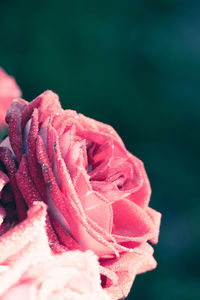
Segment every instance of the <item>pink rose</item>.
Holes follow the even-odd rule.
[[[84,253],[79,251],[72,251],[56,255],[52,255],[49,246],[45,228],[46,205],[41,202],[36,202],[28,212],[28,218],[0,237],[0,294],[0,300],[9,300],[13,299],[20,300],[65,300],[86,299],[108,300],[110,299],[101,287],[100,282],[99,268],[97,258],[93,253],[88,251]]]
[[[15,81],[13,77],[7,75],[1,67],[0,69],[0,130],[1,128],[1,127],[6,125],[5,120],[5,118],[6,112],[11,103],[12,100],[21,96],[21,92]]]
[[[26,205],[31,208],[33,201],[42,201],[48,204],[49,209],[48,228],[47,232],[51,248],[56,253],[62,251],[79,249],[84,250],[91,249],[98,255],[101,266],[102,284],[115,300],[127,296],[136,274],[155,268],[156,263],[153,257],[153,249],[147,242],[157,243],[160,223],[160,214],[149,207],[149,203],[151,191],[149,181],[142,162],[127,151],[121,139],[112,127],[86,117],[71,110],[62,110],[57,95],[50,91],[46,91],[30,103],[20,99],[14,101],[8,110],[6,118],[9,136],[0,145],[0,159],[7,170],[6,174],[10,181],[10,188],[13,192],[19,219],[23,219],[26,212]],[[1,203],[6,203],[3,195]],[[16,166],[14,160],[18,161]]]

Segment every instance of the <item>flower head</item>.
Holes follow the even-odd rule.
[[[14,195],[18,219],[22,220],[26,214],[27,207],[32,207],[34,200],[47,203],[49,210],[47,222],[47,233],[50,245],[54,253],[77,249],[84,250],[90,249],[98,255],[101,268],[102,284],[116,300],[128,294],[136,274],[155,268],[156,263],[152,255],[154,250],[147,242],[157,243],[158,239],[160,220],[160,213],[149,207],[151,189],[143,163],[126,149],[120,137],[111,126],[101,123],[70,110],[63,110],[56,94],[50,91],[46,91],[30,103],[20,99],[14,100],[7,112],[6,119],[8,126],[8,136],[0,145],[0,160],[4,166],[1,178],[4,186],[9,179],[11,191]],[[5,197],[3,192],[2,203],[5,204]]]

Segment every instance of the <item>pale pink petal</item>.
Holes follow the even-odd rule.
[[[38,204],[33,206],[28,213],[28,218],[12,229],[0,237],[0,264],[3,265],[8,266],[8,271],[7,269],[0,273],[0,296],[11,286],[15,285],[20,279],[23,273],[31,266],[38,263],[42,259],[50,254],[50,248],[49,250],[45,229],[44,230],[46,210],[43,203]]]
[[[23,283],[19,285],[17,285],[9,289],[1,298],[1,300],[14,300],[12,299],[19,300],[38,300],[38,295],[37,288],[29,283]]]

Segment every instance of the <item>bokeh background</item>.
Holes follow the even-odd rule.
[[[31,100],[46,89],[51,89],[59,94],[63,107],[77,110],[88,116],[110,124],[118,131],[130,151],[144,161],[152,187],[151,206],[163,213],[159,244],[155,248],[155,257],[158,262],[158,268],[154,271],[137,276],[128,299],[143,300],[183,300],[198,299],[200,276],[200,221],[199,177],[200,161],[199,157],[200,143],[199,136],[200,124],[200,1],[168,0],[114,0],[89,1],[45,0],[25,1],[0,0],[0,65],[11,75],[15,77],[22,90],[24,99]]]

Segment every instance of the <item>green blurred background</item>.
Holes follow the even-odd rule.
[[[77,1],[58,0],[54,1],[22,1],[0,0],[0,64],[7,72],[15,77],[22,90],[24,99],[31,100],[46,89],[51,89],[59,94],[63,107],[74,109],[88,116],[110,124],[118,131],[130,151],[144,161],[153,190],[151,202],[152,207],[162,212],[163,216],[159,243],[155,248],[155,257],[158,262],[158,268],[154,271],[137,276],[128,299],[143,300],[179,300],[198,299],[200,278],[200,230],[199,172],[200,164],[199,156],[200,144],[199,138],[200,124],[200,87],[199,83],[200,67],[200,1],[153,0]]]

